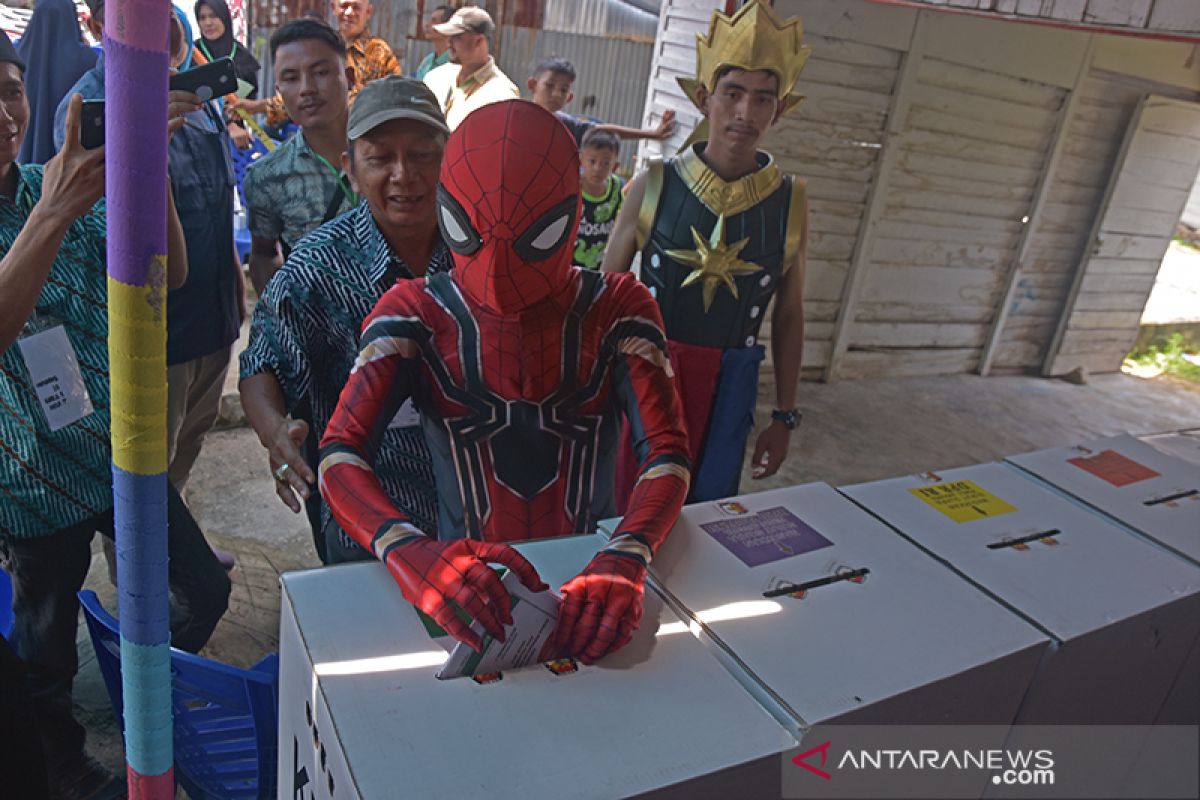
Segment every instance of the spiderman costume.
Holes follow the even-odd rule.
[[[608,545],[565,587],[558,626],[544,654],[594,660],[628,643],[641,615],[645,567],[676,521],[690,481],[687,445],[658,309],[648,290],[631,276],[599,274],[571,267],[580,203],[578,154],[572,136],[553,115],[528,102],[516,100],[489,105],[472,113],[447,141],[438,190],[439,225],[456,262],[453,272],[399,283],[388,291],[364,324],[361,351],[321,445],[321,490],[343,529],[388,566],[405,596],[457,638],[479,648],[483,643],[453,614],[456,603],[502,640],[511,605],[487,561],[514,568],[530,589],[545,589],[532,566],[505,542],[591,532],[598,520],[614,515],[613,476],[621,414],[630,419],[641,469],[626,513]],[[419,411],[438,477],[440,542],[413,527],[385,495],[370,466],[376,446],[392,415],[410,398]]]

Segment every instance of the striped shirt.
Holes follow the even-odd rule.
[[[269,371],[278,381],[290,412],[306,397],[310,400],[312,420],[318,440],[324,433],[357,356],[362,322],[395,280],[414,276],[406,264],[393,256],[366,203],[324,225],[304,239],[270,281],[253,314],[249,346],[239,359],[241,380]],[[431,534],[437,530],[437,501],[430,454],[419,427],[394,428],[385,433],[376,463],[379,478],[390,497],[423,530]],[[425,274],[448,271],[452,265],[446,247],[439,242]],[[322,523],[329,524],[329,510],[322,506]]]
[[[0,535],[22,538],[37,538],[68,527],[108,510],[112,505],[110,426],[107,335],[107,292],[105,246],[105,208],[103,199],[70,226],[37,301],[34,311],[39,320],[62,324],[76,355],[94,412],[52,433],[37,399],[18,343],[11,344],[0,358]],[[16,201],[0,196],[0,257],[7,254],[42,193],[42,165],[19,166]]]

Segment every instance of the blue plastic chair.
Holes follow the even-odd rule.
[[[239,257],[240,261],[244,266],[247,262],[252,246],[252,237],[248,228],[239,218],[235,217],[234,224],[234,241]]]
[[[7,571],[0,569],[0,637],[8,638],[14,620],[12,608],[13,597],[11,579]]]
[[[246,172],[252,163],[269,152],[264,143],[252,133],[251,138],[251,147],[243,151],[230,142],[230,149],[235,178],[236,188],[242,208],[246,208],[246,200],[244,190],[244,180]],[[250,232],[244,223],[244,217],[235,218],[234,230],[235,244],[243,265],[247,261],[252,244]]]
[[[277,757],[278,696],[278,654],[270,654],[249,669],[239,669],[171,648],[175,778],[193,800],[264,800],[275,796]],[[123,729],[119,634],[118,622],[102,608],[95,593],[89,590],[78,593],[100,668],[116,715]]]
[[[252,163],[270,152],[260,138],[251,134],[251,146],[245,150],[240,149],[230,141],[230,149],[237,191],[243,208],[246,204],[244,189],[244,178],[247,170]]]
[[[289,120],[281,126],[278,131],[281,137],[281,141],[285,142],[301,130],[299,125],[293,121]]]

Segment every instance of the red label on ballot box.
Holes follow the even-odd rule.
[[[1159,476],[1159,473],[1109,448],[1093,456],[1068,459],[1069,463],[1092,474],[1116,487],[1121,487]]]

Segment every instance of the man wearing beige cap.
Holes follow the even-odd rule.
[[[316,494],[315,473],[302,450],[310,425],[287,416],[307,399],[316,438],[322,436],[358,353],[361,323],[387,289],[397,281],[448,270],[451,263],[436,222],[436,188],[448,129],[436,100],[421,81],[391,75],[364,86],[350,111],[348,125],[349,148],[341,163],[361,203],[302,239],[270,282],[253,315],[250,345],[241,357],[241,396],[246,415],[269,455],[270,467],[280,499],[296,513]],[[386,492],[403,511],[437,528],[437,505],[431,461],[416,415],[409,407],[391,419],[375,464]],[[371,557],[346,536],[322,506],[314,537],[318,555],[327,563]]]
[[[495,26],[488,12],[473,6],[465,6],[457,11],[447,22],[433,26],[436,32],[447,37],[451,62],[429,72],[424,79],[442,105],[448,126],[452,131],[472,111],[490,103],[517,98],[520,92],[515,84],[499,69],[490,53],[489,37],[495,32]]]

